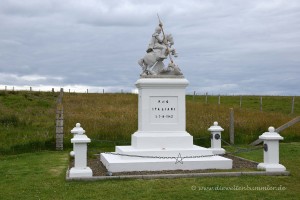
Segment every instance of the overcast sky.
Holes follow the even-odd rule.
[[[5,86],[19,88],[30,87],[49,90],[53,87],[76,90],[105,91],[130,91],[135,88],[134,84],[142,70],[136,62],[144,55],[152,34],[158,23],[157,12],[163,20],[165,33],[172,33],[175,41],[175,47],[180,56],[175,60],[190,83],[186,92],[196,91],[201,94],[207,92],[211,94],[252,94],[285,95],[300,95],[300,0],[189,0],[183,1],[175,0],[169,1],[159,0],[43,0],[0,0],[0,90]]]

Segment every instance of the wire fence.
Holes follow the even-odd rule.
[[[75,88],[71,88],[51,87],[41,87],[23,86],[19,87],[11,86],[6,86],[0,85],[0,91],[15,92],[54,92],[52,93],[57,92],[63,91],[66,93],[94,93],[98,94],[111,93],[130,93],[135,94],[137,93],[137,89],[133,89],[128,87],[122,88]]]

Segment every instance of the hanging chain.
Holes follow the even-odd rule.
[[[143,158],[162,159],[174,159],[176,160],[175,164],[179,163],[183,164],[183,159],[196,158],[203,158],[216,156],[233,155],[235,154],[249,152],[261,149],[264,147],[248,148],[242,148],[236,147],[221,139],[223,142],[235,148],[236,150],[232,152],[228,152],[228,151],[224,154],[217,154],[201,155],[181,156],[181,153],[178,154],[178,156],[161,156],[145,155],[141,155],[127,154],[112,152],[101,152],[98,154],[93,154],[96,155],[100,155],[101,153],[106,154],[108,154],[118,156],[122,156],[139,158]],[[100,140],[94,140],[92,141],[103,142],[109,142],[113,143],[122,142],[128,142],[126,141],[120,141]],[[202,137],[200,138],[195,138],[194,140],[206,139],[209,137]]]

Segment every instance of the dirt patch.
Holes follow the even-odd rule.
[[[153,171],[145,171],[125,172],[113,173],[113,176],[132,175],[140,175],[159,174],[180,174],[195,173],[199,173],[212,172],[217,170],[213,170],[211,169],[209,170],[173,170]],[[233,160],[233,170],[237,169],[246,170],[256,170],[257,166],[258,163],[241,158],[231,155],[224,155],[224,157],[229,158]],[[105,167],[100,160],[99,155],[97,158],[89,159],[88,160],[88,166],[92,169],[93,173],[93,176],[105,176],[109,173]],[[74,161],[73,159],[70,163],[70,168],[74,166]]]

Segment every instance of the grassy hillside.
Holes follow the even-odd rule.
[[[225,129],[222,136],[224,140],[228,141],[229,121],[229,109],[233,106],[235,114],[235,142],[241,144],[248,144],[254,140],[270,126],[278,127],[298,115],[300,115],[300,98],[296,96],[294,114],[290,115],[291,103],[291,97],[277,97],[273,96],[263,97],[263,112],[259,111],[259,96],[247,96],[243,97],[242,109],[239,103],[239,96],[229,96],[221,97],[221,105],[218,105],[218,96],[208,96],[208,104],[205,103],[205,96],[187,96],[186,100],[187,131],[196,138],[202,138],[198,140],[194,143],[206,146],[210,145],[208,129],[215,120]],[[71,147],[70,140],[72,136],[70,131],[78,121],[81,123],[87,134],[93,141],[91,146],[123,144],[129,144],[131,135],[137,130],[137,110],[138,96],[134,94],[83,94],[65,93],[63,100],[65,123],[64,121],[65,143],[65,147]],[[43,92],[10,92],[0,91],[0,153],[14,153],[47,149],[53,149],[55,142],[55,113],[57,93]],[[285,142],[292,141],[300,141],[300,123],[280,133],[285,137]],[[114,143],[106,142],[99,143],[97,140],[106,140],[115,141]]]
[[[295,111],[294,115],[290,115],[288,111],[290,105],[286,105],[287,99],[291,99],[291,97],[264,97],[263,100],[266,105],[262,113],[260,110],[259,97],[254,96],[244,97],[244,107],[240,108],[239,97],[233,96],[222,97],[221,105],[217,104],[217,97],[209,97],[211,103],[205,104],[205,96],[196,96],[196,99],[191,96],[187,96],[186,107],[186,121],[187,131],[196,138],[201,138],[201,140],[196,140],[195,143],[208,146],[210,144],[208,128],[216,121],[225,129],[222,138],[228,141],[230,108],[234,108],[235,120],[235,142],[241,144],[248,144],[256,139],[271,126],[278,127],[300,114],[300,98],[296,97]],[[91,139],[119,141],[119,145],[125,141],[129,144],[131,136],[137,129],[137,108],[138,96],[133,94],[64,94],[65,128],[65,130],[71,130],[74,126],[76,122],[80,122]],[[285,137],[285,141],[300,141],[299,123],[280,133]],[[71,137],[70,133],[66,138],[67,142]]]
[[[276,128],[282,125],[295,117],[300,115],[300,97],[296,98],[294,113],[292,116],[290,113],[291,104],[285,103],[292,97],[282,97],[278,96],[270,97],[263,97],[263,111],[260,111],[260,97],[256,96],[247,96],[243,97],[243,103],[240,109],[239,97],[235,96],[229,96],[221,97],[221,104],[218,105],[218,96],[210,96],[209,98],[208,104],[205,103],[204,96],[197,96],[193,100],[193,96],[187,96],[187,130],[195,136],[201,136],[214,121],[218,121],[219,123],[225,130],[222,135],[223,139],[229,141],[230,108],[233,108],[234,114],[235,142],[241,144],[247,144],[258,138],[258,136],[267,131],[269,126],[273,126]],[[300,141],[300,132],[299,134],[300,122],[280,133],[285,139],[286,142],[295,140]]]
[[[290,96],[262,96],[262,110],[265,112],[276,112],[284,114],[289,114],[291,113],[292,101],[292,97]],[[256,110],[260,110],[260,100],[261,96],[249,96],[245,95],[247,96],[242,96],[241,102],[242,100],[241,108],[245,109]],[[220,99],[220,105],[225,105],[234,108],[240,108],[240,96],[221,96]],[[206,96],[202,95],[196,95],[195,97],[191,95],[187,97],[188,99],[189,100],[201,103],[206,103]],[[300,114],[300,97],[296,95],[294,103],[294,114]],[[208,96],[207,99],[207,103],[211,105],[217,105],[218,103],[219,96]]]
[[[55,109],[57,94],[44,92],[17,92],[9,91],[11,92],[0,91],[0,154],[5,152],[14,153],[46,149],[50,149],[54,147],[55,117]]]

